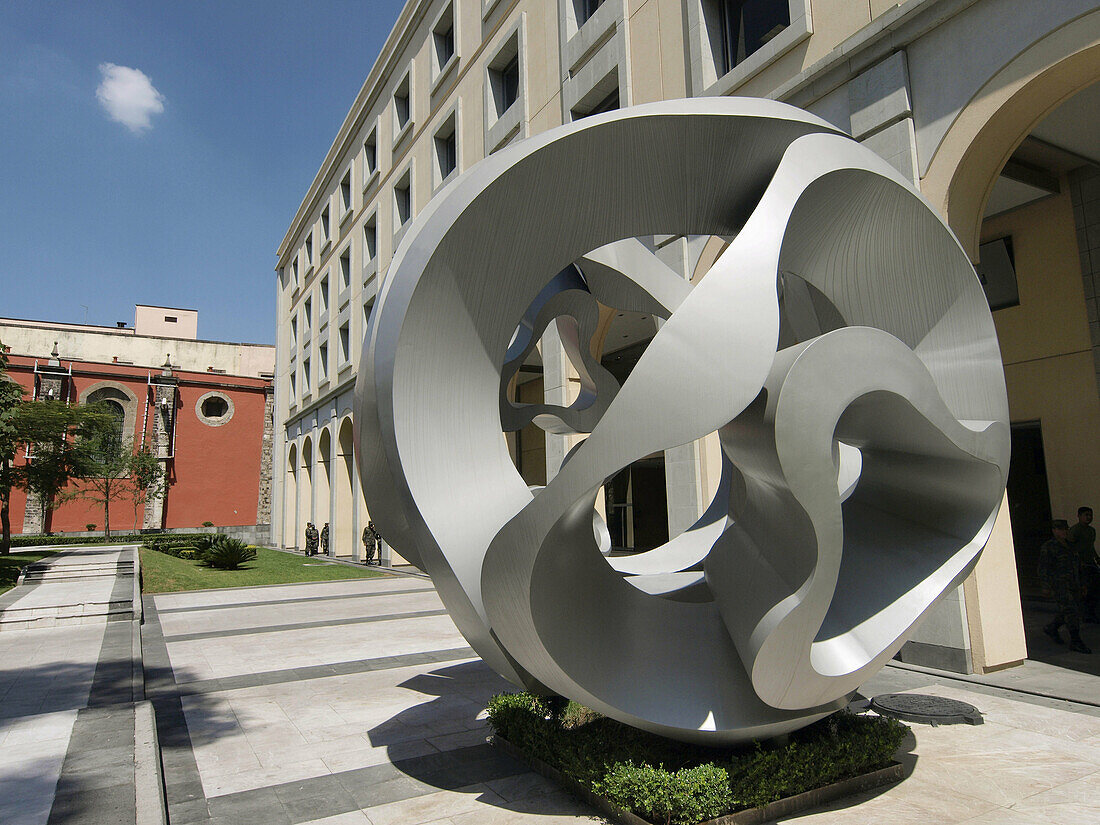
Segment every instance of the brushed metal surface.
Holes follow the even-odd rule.
[[[489,665],[518,685],[560,693],[624,722],[679,739],[717,744],[783,734],[845,705],[848,695],[892,657],[930,606],[970,572],[988,537],[1005,487],[1009,445],[1007,398],[993,323],[977,278],[957,240],[919,193],[884,160],[812,115],[771,100],[723,98],[667,101],[594,116],[529,138],[490,156],[451,183],[415,218],[396,251],[368,328],[356,390],[356,457],[372,517],[387,540],[406,558],[429,572],[459,629]],[[664,546],[632,558],[605,558],[606,539],[592,506],[604,480],[643,457],[719,432],[724,470],[718,493],[697,524]],[[504,389],[551,323],[581,376],[582,392],[570,407],[513,404]],[[600,302],[666,319],[621,387],[590,351]],[[502,432],[533,422],[553,432],[586,434],[545,488],[528,488],[510,459]],[[712,234],[734,238],[705,277],[693,286],[662,266],[635,238],[655,234]]]

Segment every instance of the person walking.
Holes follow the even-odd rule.
[[[320,535],[320,539],[321,553],[327,556],[329,553],[329,523],[326,523],[322,529]]]
[[[1095,549],[1096,531],[1091,525],[1093,518],[1093,511],[1091,507],[1083,506],[1077,510],[1078,521],[1068,529],[1068,541],[1075,549],[1080,567],[1082,582],[1085,593],[1083,598],[1084,620],[1091,623],[1100,623],[1100,560]]]
[[[1081,579],[1076,549],[1068,542],[1068,522],[1062,518],[1052,521],[1052,538],[1045,542],[1040,549],[1039,573],[1043,586],[1053,594],[1059,611],[1052,621],[1042,629],[1058,645],[1065,644],[1059,634],[1060,627],[1065,624],[1070,638],[1069,650],[1087,654],[1092,652],[1084,643],[1079,635]]]

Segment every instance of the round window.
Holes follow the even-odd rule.
[[[227,396],[219,392],[209,392],[199,398],[195,408],[197,416],[202,422],[210,426],[219,426],[225,424],[234,416],[234,406],[232,400]]]

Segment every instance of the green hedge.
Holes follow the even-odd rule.
[[[176,557],[190,559],[201,558],[217,537],[215,534],[203,533],[199,534],[158,534],[145,537],[144,546],[152,550]]]
[[[109,539],[99,536],[21,535],[11,537],[11,547],[72,545],[95,544],[137,543],[142,541],[144,537],[139,534],[112,534]]]
[[[669,740],[616,722],[572,702],[519,693],[495,695],[488,705],[488,720],[495,733],[623,808],[654,822],[688,825],[747,808],[760,807],[777,800],[888,766],[909,729],[895,720],[840,712],[789,735],[783,744],[760,744],[734,749],[716,749]]]

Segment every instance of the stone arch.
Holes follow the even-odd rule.
[[[332,504],[331,500],[332,490],[332,440],[330,428],[327,426],[320,429],[318,436],[316,462],[317,470],[314,476],[315,492],[315,513],[314,522],[320,532],[326,523],[330,523],[330,554],[332,549],[331,541],[333,527],[331,523]]]
[[[300,462],[301,471],[299,475],[298,508],[298,516],[297,523],[299,535],[295,536],[295,542],[304,541],[304,533],[307,522],[314,521],[312,502],[313,498],[313,468],[314,454],[312,438],[307,436],[303,439]]]
[[[80,404],[106,403],[111,411],[121,413],[118,435],[121,443],[135,439],[139,404],[138,398],[135,393],[123,384],[112,381],[99,381],[88,386],[81,391],[78,398]]]
[[[298,492],[298,450],[295,442],[289,445],[284,488],[283,519],[283,536],[282,543],[285,548],[297,548],[299,535],[297,498]]]
[[[354,463],[353,426],[351,416],[346,414],[339,424],[334,472],[335,476],[335,521],[331,527],[333,552],[337,555],[348,555],[358,557],[359,543],[355,534],[356,526],[356,515],[354,511]]]
[[[976,260],[982,219],[997,176],[1020,143],[1043,119],[1074,94],[1100,80],[1100,11],[1093,12],[1039,39],[995,73],[959,112],[938,146],[920,185],[923,194],[945,217],[972,260]]]

